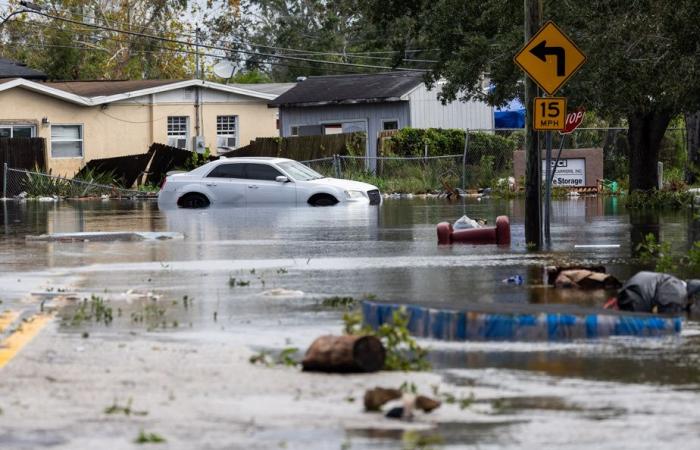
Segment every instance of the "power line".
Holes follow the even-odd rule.
[[[352,52],[348,53],[316,51],[272,46],[241,40],[235,42],[220,40],[216,43],[239,44],[256,47],[294,52],[295,54],[291,55],[280,53],[270,55],[238,49],[229,51],[248,54],[256,54],[269,57],[304,60],[298,57],[306,55],[353,57],[360,58],[386,60],[393,57],[364,56],[362,52]],[[87,27],[107,30],[117,32],[142,35],[144,33],[127,30],[120,30],[107,26],[76,21],[71,19],[53,15],[38,11],[31,10],[23,12],[34,12],[43,16]],[[143,30],[157,30],[156,28],[139,25],[116,20],[110,20],[103,14],[102,21],[137,27]],[[375,66],[333,61],[313,61],[315,62],[333,64],[353,64],[369,68],[395,69],[389,66]],[[436,63],[436,60],[404,58],[401,61],[423,63]],[[92,16],[71,11],[67,11],[72,15],[94,20],[98,20],[98,16]],[[171,34],[178,36],[196,37],[194,33],[172,31]],[[172,39],[161,35],[144,35],[151,39]],[[374,54],[384,54],[397,53],[401,51],[379,51],[375,52],[363,52]],[[425,51],[423,48],[414,50],[407,50],[403,53]],[[423,71],[422,69],[402,68],[394,68],[398,70],[414,70]],[[198,46],[213,48],[218,46],[201,44]],[[62,30],[56,27],[49,27],[46,23],[47,28]],[[189,42],[185,45],[197,45]]]
[[[305,62],[334,65],[348,67],[352,67],[389,70],[396,70],[410,72],[425,72],[425,69],[418,69],[402,67],[395,67],[375,65],[328,61],[314,59],[287,55],[272,54],[235,49],[212,45],[204,44],[200,44],[196,47],[201,47],[210,49],[270,58],[283,59]],[[57,20],[84,26],[135,36],[146,38],[172,43],[190,46],[195,45],[191,43],[170,38],[151,35],[143,33],[119,29],[112,27],[86,23],[45,13],[41,11],[27,10],[22,12],[29,12]]]
[[[100,51],[105,51],[102,49],[86,46],[79,46],[48,44],[7,44],[3,47],[15,47],[20,48],[29,47],[41,49],[44,48],[61,48],[81,50]],[[280,66],[294,68],[308,69],[308,66],[295,65],[287,63],[265,61],[267,62],[254,62],[254,64]],[[196,52],[192,50],[180,49],[174,49],[161,46],[157,46],[156,48],[162,51],[187,54],[195,54]],[[154,50],[129,50],[130,54],[134,53],[141,54],[156,54],[161,52]],[[351,74],[359,72],[329,68],[325,70],[342,74]],[[200,52],[200,55],[221,59],[226,56],[220,55]],[[115,40],[118,42],[129,42],[123,41]],[[116,40],[112,38],[104,38],[107,39]]]

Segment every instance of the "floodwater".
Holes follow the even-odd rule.
[[[624,280],[642,267],[630,262],[641,237],[651,232],[681,253],[700,238],[700,221],[689,211],[631,214],[614,198],[582,198],[553,202],[552,248],[541,252],[529,251],[524,241],[522,200],[466,200],[454,203],[436,199],[388,199],[379,207],[198,209],[160,211],[154,201],[5,202],[0,207],[0,283],[4,307],[19,304],[28,291],[69,290],[86,297],[95,292],[111,299],[119,314],[108,328],[99,324],[64,325],[65,334],[97,329],[106,334],[146,328],[152,333],[174,339],[235,342],[259,349],[305,348],[316,335],[340,332],[342,311],[320,306],[320,300],[329,296],[376,297],[382,300],[435,305],[482,303],[573,303],[599,307],[606,299],[605,293],[591,296],[542,287],[542,266],[557,262],[604,264],[613,275]],[[700,325],[693,316],[684,325],[683,336],[658,339],[619,338],[569,343],[429,343],[432,366],[453,384],[491,392],[489,421],[447,423],[427,432],[360,430],[300,430],[284,437],[294,448],[336,448],[348,441],[359,448],[457,448],[461,446],[498,447],[594,447],[601,448],[658,447],[631,430],[650,429],[656,438],[668,434],[665,444],[683,448],[700,448]],[[469,246],[437,247],[434,225],[443,220],[454,221],[463,214],[495,221],[496,215],[507,214],[511,219],[513,241],[511,247]],[[167,231],[184,233],[184,239],[163,241],[46,243],[25,241],[25,235],[75,231]],[[144,312],[139,295],[149,293],[165,300],[163,310]],[[525,278],[524,286],[508,285],[501,280],[517,273]],[[593,244],[619,244],[618,248],[574,248]]]

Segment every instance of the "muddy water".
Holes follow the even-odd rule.
[[[642,268],[630,261],[642,236],[652,233],[681,253],[700,237],[700,223],[687,211],[658,214],[629,214],[615,199],[588,198],[554,202],[551,250],[529,252],[522,237],[524,207],[521,201],[469,200],[459,204],[430,199],[387,200],[379,207],[173,210],[159,211],[155,203],[130,201],[37,203],[6,202],[0,206],[0,276],[3,306],[17,306],[27,290],[68,289],[83,295],[98,292],[110,299],[119,313],[112,325],[84,324],[63,327],[66,334],[94,329],[106,334],[145,329],[168,339],[237,342],[257,348],[278,349],[291,346],[304,348],[316,335],[340,331],[341,311],[319,306],[320,299],[335,295],[361,297],[370,294],[389,301],[439,305],[467,303],[568,303],[600,305],[607,296],[557,292],[541,286],[542,264],[562,261],[602,264],[622,280]],[[683,425],[700,423],[696,405],[700,398],[700,325],[692,318],[681,337],[658,339],[616,339],[568,343],[430,343],[432,364],[452,383],[494,393],[487,400],[493,407],[493,422],[445,424],[430,432],[377,432],[373,430],[328,431],[320,442],[317,430],[285,437],[300,446],[319,448],[314,442],[333,443],[352,441],[352,448],[395,446],[398,440],[411,448],[471,445],[503,447],[533,444],[566,445],[575,437],[583,447],[600,444],[595,439],[639,423],[666,423],[670,414],[683,413],[682,420],[667,424],[682,443],[700,442],[700,435]],[[499,213],[511,216],[513,243],[509,248],[463,246],[437,248],[434,224],[443,220],[453,221],[464,214],[493,221]],[[176,231],[185,234],[184,241],[27,243],[24,236],[50,232],[123,231]],[[143,292],[160,296],[162,309],[144,312]],[[525,286],[505,285],[502,280],[517,273],[525,278]],[[619,248],[575,249],[577,244],[618,244]],[[549,441],[522,437],[544,432],[556,430]],[[595,427],[597,431],[583,437],[579,427]]]

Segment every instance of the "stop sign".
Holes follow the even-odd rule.
[[[573,132],[582,122],[584,117],[585,110],[583,107],[579,107],[574,111],[567,114],[565,121],[565,125],[564,129],[559,134],[569,134]]]

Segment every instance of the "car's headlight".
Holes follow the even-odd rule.
[[[365,193],[363,191],[353,190],[346,190],[345,193],[347,198],[350,199],[357,199],[365,197]]]

